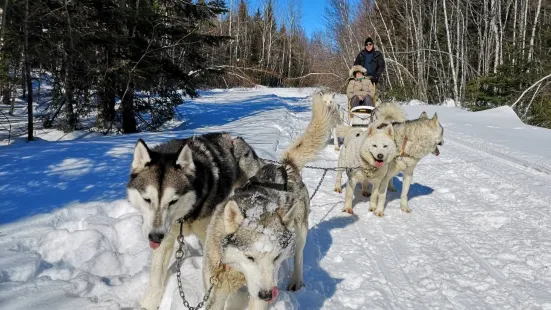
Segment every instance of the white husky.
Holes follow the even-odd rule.
[[[341,148],[338,163],[339,167],[347,167],[346,171],[349,179],[347,183],[345,201],[345,207],[343,211],[352,214],[352,202],[357,182],[362,184],[362,195],[368,196],[368,183],[377,189],[388,172],[389,163],[393,160],[396,153],[396,146],[394,142],[394,132],[392,124],[388,124],[383,129],[379,130],[374,126],[370,126],[366,132],[360,132],[353,136],[349,137],[344,147]],[[341,192],[341,180],[342,172],[338,172],[334,191]],[[370,209],[374,209],[377,201],[372,195],[370,203]]]

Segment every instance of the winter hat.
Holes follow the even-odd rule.
[[[367,71],[363,66],[359,65],[354,65],[349,71],[349,78],[355,78],[355,76],[356,72],[360,72],[365,75]]]
[[[364,46],[365,46],[369,43],[375,44],[374,43],[371,37],[368,37],[365,41]]]

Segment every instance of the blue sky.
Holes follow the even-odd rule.
[[[301,10],[301,23],[307,35],[310,36],[316,30],[325,30],[324,21],[323,17],[327,0],[276,0],[276,13],[279,21],[287,14],[290,1],[298,4]],[[256,12],[257,8],[262,6],[267,0],[245,0],[249,5],[249,14]],[[226,0],[228,6],[230,0]],[[233,0],[236,4],[239,0]]]

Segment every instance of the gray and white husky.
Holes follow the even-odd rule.
[[[230,197],[227,203],[221,204],[216,210],[209,225],[204,252],[203,276],[205,291],[209,289],[212,277],[218,279],[207,302],[207,309],[223,309],[227,298],[245,285],[250,296],[248,310],[267,309],[269,302],[275,301],[278,295],[277,280],[277,272],[282,262],[294,254],[294,268],[289,288],[297,291],[303,284],[303,251],[306,241],[308,226],[309,200],[308,191],[301,177],[301,170],[307,162],[313,160],[324,146],[330,135],[332,109],[324,104],[320,94],[314,94],[313,99],[312,118],[304,134],[285,151],[281,159],[282,164],[267,164],[241,189],[236,190],[234,196]]]
[[[229,133],[211,133],[191,138],[172,140],[150,149],[141,138],[136,143],[127,190],[128,198],[131,204],[142,212],[143,220],[143,233],[148,237],[150,246],[153,250],[150,279],[146,293],[140,301],[141,307],[148,309],[157,309],[163,294],[168,265],[174,246],[174,241],[179,231],[178,219],[184,218],[184,235],[194,234],[204,243],[208,224],[216,206],[223,201],[237,188],[244,184],[263,164],[254,151],[243,139],[237,138],[233,139]]]
[[[430,120],[424,111],[418,119],[392,123],[394,130],[394,139],[396,144],[399,148],[399,153],[392,162],[389,167],[388,172],[378,188],[373,188],[372,196],[376,196],[377,203],[376,208],[371,207],[375,214],[383,217],[387,191],[392,184],[392,178],[400,172],[403,172],[403,179],[400,203],[400,207],[402,211],[407,213],[411,212],[408,206],[408,193],[412,180],[414,169],[422,158],[431,153],[437,156],[441,153],[437,147],[443,145],[444,141],[443,136],[444,130],[438,120],[437,112]],[[386,126],[382,121],[377,127]],[[386,119],[383,114],[382,119]]]

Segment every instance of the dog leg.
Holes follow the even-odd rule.
[[[159,248],[153,250],[149,284],[145,294],[140,302],[141,307],[150,310],[157,310],[164,292],[169,262],[174,249],[174,244],[176,232],[177,229],[172,228],[170,232],[162,242]]]
[[[380,181],[378,188],[377,186],[377,199],[373,200],[371,200],[371,203],[375,202],[376,203],[376,207],[374,213],[375,215],[380,217],[384,216],[384,212],[386,201],[387,192],[388,186],[388,181],[387,183],[386,178]],[[372,197],[376,194],[373,190]]]
[[[339,149],[339,139],[337,135],[336,127],[332,129],[333,139],[334,145],[334,149],[337,151],[339,151],[340,147]]]
[[[250,298],[249,301],[248,306],[248,310],[264,310],[268,309],[268,302],[255,298]]]
[[[297,233],[296,238],[296,242],[294,262],[294,268],[292,278],[288,289],[292,291],[298,291],[303,285],[303,252],[306,242],[308,230],[308,224],[299,223],[296,228]]]
[[[371,193],[370,192],[369,187],[369,183],[367,179],[366,179],[361,182],[362,186],[362,195],[365,197],[369,197]]]
[[[384,216],[384,206],[386,198],[386,188],[388,183],[385,183],[384,180],[378,180],[373,183],[373,188],[370,201],[370,211],[373,211],[375,215],[380,217]],[[382,192],[382,191],[384,191],[384,196]],[[383,189],[380,188],[383,187]]]
[[[351,179],[350,177],[347,183],[345,197],[345,207],[343,211],[349,213],[349,214],[353,214],[352,204],[354,195],[354,191],[357,181],[352,177]]]
[[[414,167],[409,167],[404,171],[403,176],[403,182],[401,195],[400,204],[400,209],[404,212],[408,213],[412,211],[408,208],[408,194],[409,190],[412,180]]]
[[[334,191],[338,193],[342,193],[342,177],[343,171],[339,170],[338,172],[337,170],[336,180],[335,184]]]

